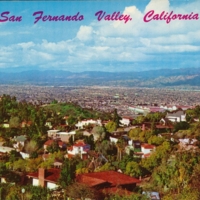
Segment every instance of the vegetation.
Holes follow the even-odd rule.
[[[15,150],[10,151],[9,155],[5,155],[4,161],[0,163],[0,176],[5,178],[10,184],[0,184],[0,199],[16,200],[21,199],[23,194],[21,192],[22,187],[26,190],[24,199],[53,199],[53,192],[43,188],[30,186],[30,183],[26,186],[21,186],[21,174],[28,172],[36,172],[40,167],[47,168],[51,168],[56,159],[63,161],[63,165],[58,183],[60,187],[62,196],[61,200],[67,197],[83,199],[90,198],[98,199],[100,194],[94,190],[85,185],[77,183],[75,180],[76,175],[93,171],[119,170],[123,173],[136,178],[149,178],[147,182],[142,182],[141,188],[132,195],[123,197],[118,194],[108,196],[104,199],[146,200],[147,196],[141,195],[141,190],[152,191],[158,191],[164,200],[173,200],[200,199],[200,194],[199,190],[200,184],[200,160],[199,156],[200,132],[200,122],[194,120],[200,118],[200,106],[187,111],[187,122],[181,122],[173,123],[173,127],[169,135],[169,129],[164,133],[157,129],[156,125],[167,113],[151,113],[144,116],[140,116],[132,122],[138,124],[147,123],[151,125],[145,130],[140,127],[131,129],[127,135],[131,139],[150,144],[155,145],[156,149],[152,151],[150,156],[144,159],[135,155],[142,149],[133,147],[126,153],[127,140],[123,137],[119,138],[117,142],[111,143],[109,139],[109,135],[120,129],[120,118],[116,109],[112,114],[101,113],[91,110],[85,109],[73,104],[53,102],[49,105],[43,106],[37,106],[24,102],[18,102],[15,97],[11,97],[7,95],[3,95],[0,101],[0,136],[5,146],[12,147],[15,142],[16,136],[24,135],[27,139],[25,145],[19,146],[18,150],[31,154],[29,159],[23,159],[20,153]],[[68,116],[68,128],[72,129],[76,122],[82,119],[109,119],[110,121],[105,126],[94,126],[88,125],[85,129],[92,132],[90,136],[85,136],[81,130],[76,131],[75,140],[81,139],[91,146],[91,150],[94,150],[95,158],[90,158],[84,161],[78,156],[70,159],[65,158],[66,149],[59,149],[58,141],[54,141],[47,149],[51,156],[45,160],[43,159],[44,153],[43,143],[48,139],[46,122],[50,121],[53,127],[56,128],[62,125],[67,125],[63,116]],[[178,139],[196,139],[191,149],[180,148]],[[68,145],[72,145],[75,141],[70,137]],[[92,162],[97,165],[93,168],[88,168]]]

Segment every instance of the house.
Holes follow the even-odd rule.
[[[150,156],[152,152],[156,149],[155,145],[152,145],[147,143],[143,143],[142,145],[141,143],[141,152],[143,153],[142,158],[145,158]]]
[[[55,189],[59,186],[57,185],[60,175],[60,171],[62,171],[58,168],[53,168],[49,169],[39,168],[37,172],[32,173],[28,173],[26,176],[31,180],[33,186],[38,186],[45,187],[49,189]]]
[[[84,184],[92,188],[94,188],[106,193],[109,194],[117,193],[117,191],[120,191],[120,194],[123,194],[133,191],[133,190],[140,181],[140,180],[133,177],[131,177],[122,173],[114,171],[103,171],[101,172],[96,172],[81,174],[77,176],[77,182]]]
[[[85,127],[83,126],[93,125],[97,125],[102,126],[101,120],[100,119],[98,120],[89,119],[80,121],[76,124],[75,125],[78,129],[82,129]]]
[[[15,150],[15,149],[10,147],[0,146],[0,152],[3,153],[9,153],[13,150]]]
[[[120,119],[120,124],[123,126],[127,126],[131,125],[131,123],[133,120],[133,118],[127,117],[122,117],[121,121]]]
[[[120,139],[124,140],[127,144],[129,139],[129,137],[128,139],[127,132],[125,131],[116,131],[111,133],[109,138],[111,143],[112,143],[116,144]]]
[[[55,140],[56,138],[56,140],[60,140],[60,141],[68,143],[69,142],[69,138],[72,137],[74,142],[74,137],[76,133],[75,131],[65,132],[61,132],[57,130],[49,130],[48,133],[48,137]]]
[[[30,154],[28,153],[27,153],[20,151],[20,153],[23,159],[25,159],[30,158]]]
[[[161,200],[160,196],[158,192],[150,191],[143,191],[142,194],[146,196],[147,197],[149,198],[147,199],[154,200]]]
[[[13,146],[16,150],[17,149],[23,148],[25,145],[26,139],[27,141],[27,136],[26,135],[22,135],[20,136],[15,136],[14,139],[14,141],[17,143],[13,144]]]
[[[58,132],[56,135],[57,138],[64,142],[67,142],[68,144],[69,140],[69,139],[71,136],[74,142],[74,138],[76,133],[75,131],[71,131],[69,132]]]
[[[52,128],[53,127],[51,121],[46,121],[45,126],[49,127],[47,128]]]
[[[174,105],[161,105],[160,108],[162,108],[171,112],[172,111],[174,111],[178,109],[178,107]]]
[[[27,127],[28,127],[33,123],[30,121],[23,121],[22,123],[21,121],[21,126],[22,128]]]
[[[66,143],[63,142],[59,140],[47,140],[44,144],[43,148],[44,146],[44,150],[47,150],[47,148],[55,143],[57,143],[60,149],[65,149],[66,147]]]
[[[185,151],[194,150],[194,151],[198,149],[198,146],[195,144],[199,141],[196,139],[185,138],[183,139],[179,139],[179,150],[181,151]]]
[[[141,142],[138,140],[134,140],[130,139],[128,142],[128,146],[129,145],[134,147],[134,149],[141,149]]]
[[[10,124],[5,122],[6,123],[4,123],[0,125],[4,128],[9,128],[10,126]]]
[[[58,130],[49,130],[47,131],[48,137],[52,138],[56,137],[56,134],[60,131]]]
[[[79,156],[83,159],[86,159],[88,156],[87,152],[90,150],[90,145],[85,143],[83,140],[79,140],[77,141],[76,141],[74,145],[68,148],[68,150],[67,157],[69,158],[73,157],[77,155],[81,155]]]
[[[186,121],[186,115],[184,111],[180,110],[177,111],[172,113],[167,113],[166,118],[173,122],[179,122]]]

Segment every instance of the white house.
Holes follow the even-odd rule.
[[[15,149],[10,147],[0,146],[0,152],[5,153],[9,153],[13,150],[15,150]]]
[[[111,143],[117,144],[116,143],[118,142],[119,138],[111,136],[109,138]]]
[[[67,142],[67,143],[69,142],[69,138],[72,136],[74,142],[74,137],[76,133],[75,131],[65,132],[61,132],[58,130],[49,130],[48,133],[48,137],[49,137],[55,140],[56,139],[58,139],[62,141],[63,142]]]
[[[80,121],[76,124],[74,125],[79,129],[83,129],[85,125],[86,126],[90,124],[93,125],[97,125],[102,126],[101,120],[99,119],[100,120],[87,119],[89,120],[84,120]]]
[[[25,135],[19,135],[21,136],[16,136],[15,135],[14,140],[16,143],[13,144],[13,147],[16,149],[20,149],[20,148],[25,146],[25,143],[27,139],[27,136]]]
[[[181,122],[186,121],[186,113],[185,115],[184,111],[179,110],[179,111],[171,113],[167,113],[166,118],[173,122]]]
[[[87,157],[87,153],[90,149],[90,145],[89,144],[85,144],[84,141],[80,140],[76,142],[72,147],[68,148],[68,155],[67,153],[68,158],[72,157],[76,155],[80,155],[82,159],[86,157]]]
[[[141,151],[143,154],[142,158],[149,157],[150,155],[156,148],[155,146],[150,144],[144,143],[145,144],[141,144]]]
[[[170,105],[166,106],[168,105],[162,106],[162,105],[159,107],[169,111],[174,111],[178,109],[178,107],[174,105]]]
[[[58,130],[48,130],[47,133],[48,133],[48,137],[52,137],[56,136],[56,134],[60,131]]]
[[[122,117],[122,119],[120,121],[121,125],[126,126],[128,126],[132,123],[130,122],[134,119],[127,117]]]

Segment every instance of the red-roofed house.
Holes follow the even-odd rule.
[[[141,144],[141,151],[143,154],[143,156],[141,157],[145,158],[150,156],[151,154],[156,148],[155,146],[150,144],[144,143],[145,144]]]
[[[37,186],[46,187],[50,189],[54,189],[58,187],[57,183],[59,179],[60,175],[60,169],[56,168],[49,169],[39,168],[38,172],[30,173],[27,174],[27,177],[31,179],[32,179],[32,184],[33,186]]]
[[[140,183],[140,180],[137,179],[121,173],[114,171],[104,171],[102,172],[97,172],[82,174],[78,176],[77,177],[77,182],[82,183],[94,188],[110,194],[110,193],[114,193],[111,191],[117,192],[115,191],[120,191],[120,195],[121,194],[126,191],[133,191],[133,190],[136,186],[136,184]]]
[[[121,125],[125,126],[129,126],[131,123],[132,120],[133,122],[133,118],[127,117],[122,117],[122,119],[120,121]]]
[[[82,159],[86,159],[88,156],[87,152],[90,150],[90,145],[85,143],[83,140],[78,140],[73,146],[68,148],[68,155],[67,153],[68,158],[78,155],[80,155]]]
[[[31,121],[25,121],[21,122],[21,127],[23,128],[27,126],[29,127],[32,123]]]
[[[47,140],[44,144],[44,149],[47,150],[47,147],[53,145],[54,142],[57,142],[59,147],[59,148],[64,149],[62,148],[66,148],[66,143],[63,142],[59,140]]]

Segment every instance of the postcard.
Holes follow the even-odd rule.
[[[200,0],[110,0],[95,1],[83,0],[75,1],[0,1],[0,152],[7,154],[0,157],[5,161],[0,168],[0,176],[4,182],[11,180],[18,184],[7,188],[0,184],[0,197],[6,198],[33,199],[55,199],[55,195],[61,195],[60,200],[67,197],[78,198],[103,199],[102,196],[95,196],[99,191],[107,199],[119,199],[128,194],[133,195],[131,199],[140,199],[144,196],[154,195],[159,200],[159,195],[166,198],[174,195],[179,199],[183,198],[185,194],[199,198],[198,183],[194,181],[193,177],[199,177],[199,159],[195,150],[199,149],[200,77]],[[26,175],[28,186],[23,182],[22,187],[18,187],[19,179],[13,179],[23,172]],[[29,185],[46,187],[50,189],[45,191],[40,188],[34,191]],[[149,190],[142,186],[150,185],[148,181],[152,181]],[[69,158],[80,157],[70,163]],[[76,192],[85,190],[87,194]],[[74,172],[70,171],[72,164]],[[63,165],[67,171],[62,171]],[[12,156],[7,155],[11,152]]]

